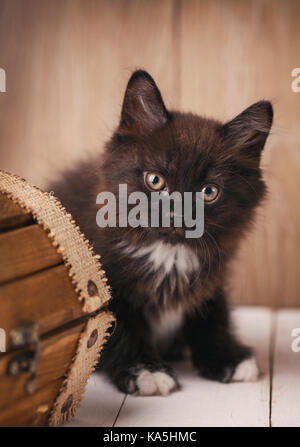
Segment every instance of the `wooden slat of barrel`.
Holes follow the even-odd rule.
[[[25,227],[10,231],[0,233],[0,283],[7,282],[52,266],[62,263],[62,257],[52,245],[44,229],[36,223]]]
[[[63,377],[66,373],[74,355],[80,335],[85,323],[83,322],[65,330],[61,329],[59,332],[48,337],[41,341],[40,347],[41,349],[37,372],[37,392],[55,380]],[[13,351],[9,353],[1,355],[0,360],[0,426],[2,409],[15,406],[16,401],[26,396],[24,389],[25,384],[31,373],[23,373],[18,376],[11,376],[7,375],[7,368],[10,360],[29,349],[25,349]]]
[[[5,230],[20,227],[33,222],[33,218],[32,218],[31,214],[24,210],[5,195],[0,193],[0,232]]]
[[[0,327],[7,333],[7,353],[2,353],[0,359],[0,426],[14,426],[45,425],[54,401],[76,351],[78,341],[86,320],[86,315],[71,282],[67,268],[42,227],[35,223],[30,213],[27,213],[5,196],[0,194]],[[11,330],[30,320],[38,324],[41,350],[37,372],[37,390],[31,396],[26,393],[24,386],[31,373],[24,372],[18,376],[7,376],[7,367],[10,360],[19,353],[28,351],[29,347],[18,350],[11,350],[9,335]]]
[[[26,321],[35,321],[39,326],[40,334],[43,334],[82,316],[82,305],[76,293],[73,288],[66,266],[62,264],[18,280],[0,286],[0,327],[4,329],[8,335],[10,330],[21,325]]]
[[[15,427],[20,426],[44,426],[47,422],[49,413],[60,388],[63,379],[57,379],[46,386],[33,395],[30,395],[21,399],[14,405],[0,411],[0,426],[11,426]]]

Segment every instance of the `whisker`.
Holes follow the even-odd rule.
[[[221,270],[222,260],[221,251],[215,238],[207,231],[206,232],[206,233],[211,239],[214,243],[217,249],[219,262],[218,266],[219,270]]]

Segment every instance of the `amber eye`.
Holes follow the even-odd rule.
[[[154,173],[150,172],[145,174],[145,180],[146,186],[152,190],[157,191],[162,190],[165,188],[166,184],[164,177],[158,173]]]
[[[201,191],[203,198],[205,202],[211,202],[216,199],[219,193],[219,190],[215,185],[211,184],[206,184],[208,185],[204,185]]]

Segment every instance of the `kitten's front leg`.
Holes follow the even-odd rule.
[[[252,353],[251,349],[239,343],[232,334],[230,325],[229,314],[225,298],[222,291],[218,290],[215,295],[214,298],[204,303],[203,308],[187,320],[185,328],[188,342],[192,352],[193,363],[202,376],[213,380],[217,380],[226,383],[234,381],[254,381],[258,379],[259,375],[259,370],[255,358]]]
[[[170,366],[161,361],[157,353],[147,341],[147,339],[141,327],[132,326],[128,326],[119,321],[115,332],[109,340],[102,353],[100,365],[107,373],[112,381],[117,387],[121,391],[125,393],[146,396],[159,395],[166,396],[180,387],[173,371]]]

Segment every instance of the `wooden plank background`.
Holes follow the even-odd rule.
[[[123,91],[131,71],[141,66],[153,75],[162,90],[167,106],[227,120],[255,101],[264,98],[272,100],[275,108],[274,128],[264,154],[263,164],[269,188],[269,198],[259,212],[255,227],[244,242],[232,269],[230,284],[232,302],[242,304],[261,304],[273,306],[299,306],[300,277],[299,272],[300,216],[299,198],[300,168],[299,146],[300,140],[300,95],[291,91],[291,69],[300,66],[300,0],[294,0],[224,0],[0,0],[0,67],[6,69],[7,93],[0,93],[0,167],[16,173],[42,187],[65,166],[102,148],[104,142],[118,122]]]

